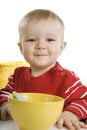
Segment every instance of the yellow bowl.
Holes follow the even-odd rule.
[[[63,108],[64,103],[64,99],[60,97],[48,94],[32,93],[18,93],[21,94],[24,98],[26,100],[22,101],[18,100],[14,98],[12,94],[10,95],[8,100],[9,102],[11,113],[13,118],[18,124],[20,128],[20,130],[49,130],[51,126],[52,127],[55,124],[61,113]]]

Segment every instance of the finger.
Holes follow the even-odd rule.
[[[70,130],[75,130],[75,129],[71,121],[66,119],[64,123],[65,126]]]
[[[2,110],[1,113],[1,118],[4,122],[6,120],[6,116],[7,114],[5,113],[7,112]]]
[[[60,130],[63,126],[63,119],[61,117],[57,122],[57,126]]]
[[[76,130],[80,130],[81,128],[79,122],[80,121],[75,120],[74,122],[73,120],[71,121],[73,125]]]
[[[11,115],[11,113],[9,109],[7,109],[7,114]]]
[[[7,119],[13,120],[12,119],[12,117],[10,111],[7,111]]]
[[[81,128],[87,128],[87,124],[86,124],[83,122],[79,121],[79,124]]]

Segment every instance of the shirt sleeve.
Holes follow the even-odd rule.
[[[68,73],[68,74],[66,78],[65,87],[66,88],[64,92],[65,105],[64,110],[67,110],[72,112],[79,116],[79,117],[84,119],[87,118],[87,86],[86,86],[82,84],[80,79],[78,79],[80,78],[76,76],[75,73],[72,72]]]
[[[14,73],[8,77],[8,82],[4,88],[0,90],[0,104],[8,101],[8,98],[9,94],[10,94],[14,91],[20,92],[24,91],[21,89],[23,88],[19,86],[26,86],[24,84],[26,83],[22,80],[24,80],[24,75],[26,74],[26,70],[28,74],[29,70],[29,67],[17,67],[14,71]],[[25,77],[26,79],[26,76]]]
[[[14,91],[14,80],[13,75],[10,75],[8,79],[8,82],[4,88],[0,90],[0,104],[8,101],[8,98],[9,94],[13,93],[11,92]]]

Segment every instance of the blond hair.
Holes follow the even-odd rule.
[[[21,20],[19,24],[19,37],[21,40],[24,34],[24,30],[26,30],[27,25],[33,21],[38,22],[42,20],[53,19],[53,20],[57,20],[62,28],[61,28],[63,33],[64,29],[64,24],[62,20],[58,15],[53,12],[49,10],[43,9],[36,9],[34,10],[33,10],[26,14]]]

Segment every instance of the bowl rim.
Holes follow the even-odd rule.
[[[55,103],[59,102],[57,103],[64,102],[64,98],[63,98],[59,96],[50,94],[42,93],[37,93],[31,92],[33,93],[29,92],[19,92],[18,94],[24,95],[22,96],[25,97],[30,94],[30,95],[34,95],[32,94],[36,95],[40,95],[45,96],[43,95],[49,96],[57,99],[54,101],[34,101],[36,102],[32,101],[25,100],[21,101],[23,100],[19,100],[15,98],[14,98],[13,94],[10,94],[8,98],[8,102],[10,100],[12,100],[20,102],[26,102],[39,104],[37,103],[41,104],[39,103],[50,103],[48,104]]]

